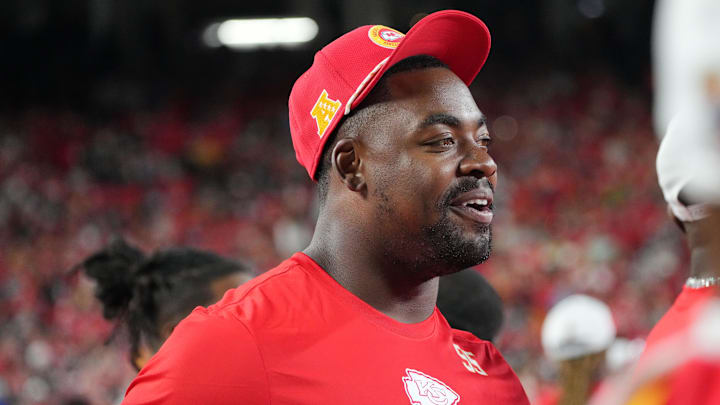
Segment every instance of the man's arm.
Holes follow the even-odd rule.
[[[122,404],[126,405],[143,404],[244,404],[256,405],[269,404],[269,391],[266,374],[260,352],[253,336],[243,323],[239,320],[206,315],[202,310],[196,310],[176,327],[172,334],[159,350],[131,383]]]

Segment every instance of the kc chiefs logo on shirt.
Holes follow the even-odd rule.
[[[454,405],[459,403],[460,396],[447,385],[441,381],[422,372],[408,368],[405,370],[406,374],[402,379],[405,387],[405,391],[412,405]]]

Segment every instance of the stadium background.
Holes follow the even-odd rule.
[[[455,7],[479,15],[490,28],[494,42],[488,62],[471,88],[496,140],[492,152],[500,168],[493,258],[478,268],[503,295],[507,320],[497,344],[518,373],[532,398],[553,375],[539,344],[539,328],[547,308],[571,292],[586,292],[605,300],[614,310],[620,337],[642,337],[669,306],[682,284],[687,257],[678,232],[668,220],[653,168],[657,142],[651,128],[650,30],[653,2],[612,0],[474,1],[284,0],[271,2],[207,1],[75,0],[71,1],[13,0],[0,3],[0,364],[0,404],[116,403],[132,375],[121,333],[112,340],[114,326],[103,320],[89,281],[71,271],[72,266],[119,234],[148,250],[173,245],[192,245],[250,261],[260,273],[304,246],[312,232],[315,212],[314,187],[294,158],[287,121],[287,96],[294,80],[311,62],[314,51],[345,31],[362,24],[385,24],[406,32],[416,14]],[[321,28],[316,39],[295,49],[265,49],[241,52],[205,46],[200,38],[207,24],[226,17],[311,16]]]

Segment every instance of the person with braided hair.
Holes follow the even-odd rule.
[[[209,305],[219,300],[228,289],[239,286],[253,277],[253,273],[248,266],[210,252],[188,248],[171,248],[148,255],[120,238],[89,257],[80,264],[87,276],[96,282],[96,296],[102,304],[104,318],[118,322],[118,327],[127,328],[130,342],[130,362],[139,371],[165,341],[176,325],[196,307]]]

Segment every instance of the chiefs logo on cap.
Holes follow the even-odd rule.
[[[391,49],[395,49],[399,44],[405,35],[397,30],[385,26],[379,25],[375,25],[369,29],[368,34],[369,38],[376,44],[382,47]]]
[[[333,100],[328,97],[327,90],[323,89],[320,95],[310,113],[315,120],[318,128],[317,134],[322,138],[329,125],[332,121],[335,115],[340,108],[342,104],[339,100]]]

